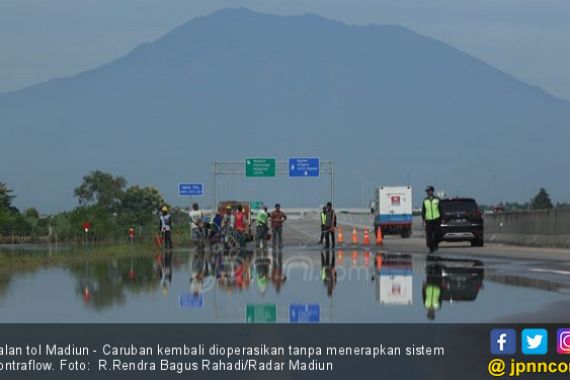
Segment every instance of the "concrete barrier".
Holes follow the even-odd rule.
[[[485,241],[519,245],[543,247],[570,248],[570,209],[551,209],[549,210],[543,210],[512,212],[484,215],[485,225]]]

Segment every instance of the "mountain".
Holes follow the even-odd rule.
[[[418,200],[425,185],[432,184],[453,194],[471,195],[486,203],[502,200],[526,200],[543,185],[555,200],[566,200],[570,178],[563,174],[570,165],[569,145],[570,104],[518,80],[453,47],[398,26],[388,25],[353,26],[312,15],[280,17],[239,8],[220,11],[205,17],[196,18],[151,43],[143,44],[124,56],[104,66],[72,77],[57,79],[0,96],[0,179],[16,189],[20,204],[35,205],[42,210],[59,210],[76,204],[71,192],[89,170],[100,169],[125,176],[131,183],[156,185],[171,202],[181,204],[189,201],[175,198],[178,182],[203,182],[211,195],[211,168],[213,160],[241,160],[245,157],[268,156],[284,160],[291,156],[316,156],[335,161],[336,203],[347,206],[365,205],[375,184],[412,183]],[[281,179],[248,181],[226,177],[218,182],[219,198],[238,197],[303,206],[320,204],[328,199],[328,180]]]

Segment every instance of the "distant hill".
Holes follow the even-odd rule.
[[[398,26],[352,26],[313,15],[283,17],[261,14],[242,8],[221,11],[192,20],[152,43],[143,44],[125,56],[99,68],[71,77],[54,80],[0,96],[0,179],[16,189],[20,203],[35,204],[42,210],[59,210],[76,204],[71,192],[86,172],[97,168],[125,176],[132,183],[155,184],[172,203],[188,202],[175,196],[177,183],[185,180],[205,182],[210,190],[212,160],[240,160],[247,156],[274,156],[281,160],[294,155],[308,155],[335,160],[337,204],[356,207],[372,196],[372,185],[410,183],[418,189],[430,183],[454,193],[475,196],[487,204],[497,200],[527,200],[541,185],[547,188],[555,200],[568,200],[570,156],[570,104],[516,79],[455,48]],[[320,204],[328,198],[326,177],[314,184],[286,179],[233,183],[228,179],[219,182],[220,197],[239,197],[304,206]]]

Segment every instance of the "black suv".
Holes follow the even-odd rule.
[[[475,200],[471,198],[449,198],[445,199],[441,199],[439,203],[440,206],[441,222],[439,234],[439,241],[448,241],[452,242],[461,241],[470,241],[472,246],[477,246],[482,247],[484,244],[484,224],[481,211],[478,206]]]

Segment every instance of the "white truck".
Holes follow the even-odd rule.
[[[402,238],[409,238],[412,232],[412,190],[411,186],[381,186],[377,188],[375,196],[375,211],[374,226],[375,234],[380,227],[383,235],[401,235]]]

